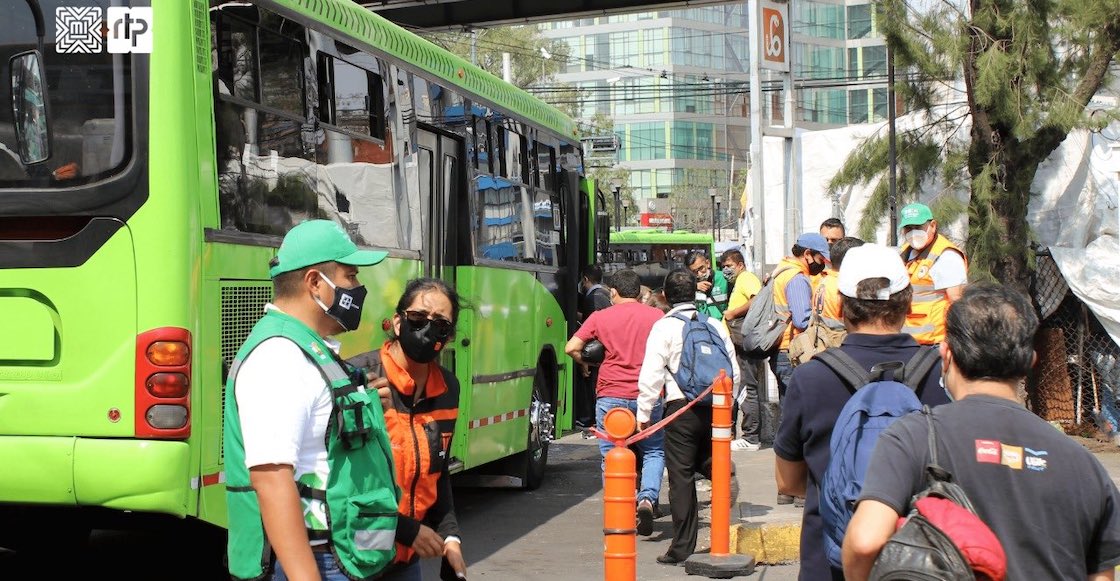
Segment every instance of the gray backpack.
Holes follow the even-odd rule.
[[[755,297],[742,321],[740,329],[742,337],[742,348],[749,357],[756,358],[766,358],[773,354],[774,349],[778,344],[792,317],[788,312],[784,314],[777,313],[774,306],[773,289],[775,281],[781,273],[792,268],[784,268],[774,273]]]

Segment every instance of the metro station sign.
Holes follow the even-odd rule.
[[[785,72],[790,72],[789,43],[788,4],[760,1],[760,39],[761,46],[757,48],[762,56],[760,62],[762,68]]]
[[[672,228],[672,215],[665,213],[640,213],[640,224],[644,227],[661,227]]]

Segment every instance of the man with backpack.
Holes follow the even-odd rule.
[[[963,491],[979,519],[993,531],[1006,553],[1006,579],[1111,580],[1120,557],[1120,496],[1108,473],[1089,451],[1023,407],[1017,396],[1017,385],[1027,376],[1036,358],[1033,343],[1039,323],[1029,299],[1014,289],[994,284],[970,285],[948,309],[945,340],[939,347],[944,385],[954,403],[897,421],[882,434],[872,456],[861,495],[843,543],[843,560],[848,579],[867,580],[869,572],[891,567],[923,547],[912,543],[898,552],[892,539],[899,517],[910,512],[913,496],[926,488],[927,465],[939,465]],[[946,533],[960,551],[962,543],[948,531],[952,524],[942,521],[937,530]],[[966,550],[962,552],[974,571],[976,553]],[[931,428],[937,459],[930,453]],[[975,539],[976,524],[963,539]],[[926,520],[936,524],[939,520],[933,515]]]
[[[670,548],[656,560],[663,564],[681,564],[695,551],[699,520],[694,476],[700,473],[710,478],[712,413],[710,392],[706,397],[698,398],[699,394],[709,387],[723,368],[736,384],[740,374],[734,356],[734,346],[723,321],[698,312],[695,305],[696,279],[688,270],[678,269],[665,276],[664,295],[673,308],[653,326],[648,339],[638,381],[639,389],[637,419],[642,429],[650,422],[651,413],[664,392],[664,415],[669,416],[694,401],[693,405],[665,427],[665,462],[668,473],[669,497],[674,534]]]
[[[830,566],[825,547],[825,530],[820,511],[820,496],[828,492],[819,488],[832,458],[833,429],[850,398],[866,387],[853,384],[818,357],[794,369],[783,406],[781,421],[775,438],[776,476],[779,493],[805,498],[801,538],[800,580],[844,579],[840,566]],[[838,286],[841,296],[843,317],[848,334],[839,348],[824,353],[838,351],[853,370],[848,375],[861,373],[869,377],[874,367],[893,371],[887,378],[916,385],[915,394],[921,403],[932,406],[947,403],[948,399],[938,384],[940,372],[932,352],[925,352],[927,373],[915,372],[920,377],[908,377],[903,374],[906,364],[921,362],[923,350],[912,337],[901,332],[912,294],[908,275],[899,255],[886,247],[870,244],[848,250],[838,276]],[[875,443],[857,441],[866,454]]]

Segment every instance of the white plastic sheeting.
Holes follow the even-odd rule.
[[[1101,321],[1114,341],[1120,346],[1120,189],[1120,123],[1114,123],[1100,133],[1075,130],[1039,169],[1035,178],[1028,220],[1040,245],[1049,249],[1071,289]],[[802,231],[816,231],[821,221],[838,214],[854,235],[876,182],[829,195],[827,185],[856,147],[868,136],[887,133],[885,122],[812,132],[798,131],[790,143],[779,137],[764,137],[763,152],[765,206],[765,263],[774,264],[788,251],[793,239]],[[967,197],[967,192],[945,190],[938,181],[925,184],[919,200],[930,205],[939,196]],[[967,221],[964,217],[942,227],[945,234],[959,243],[967,238]],[[899,132],[921,123],[924,119],[912,114],[897,120]],[[885,244],[888,240],[888,219],[876,230],[875,241]],[[957,131],[968,133],[967,123]],[[743,242],[747,250],[752,246],[749,239]],[[787,194],[786,182],[794,186]]]

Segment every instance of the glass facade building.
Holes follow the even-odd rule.
[[[619,164],[631,171],[631,189],[636,198],[665,197],[678,185],[696,186],[699,180],[713,187],[727,187],[733,155],[739,168],[744,167],[749,148],[749,53],[747,3],[596,17],[541,24],[543,35],[567,43],[570,56],[557,80],[580,89],[579,115],[585,122],[600,114],[611,117],[620,140]],[[791,3],[791,61],[798,90],[794,93],[796,125],[811,130],[886,119],[886,50],[870,0],[801,0]],[[781,97],[770,92],[763,110],[781,112]]]

